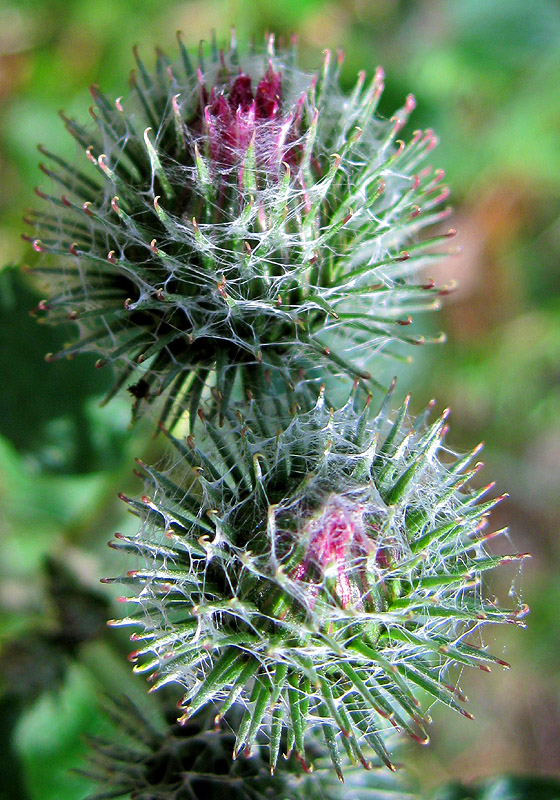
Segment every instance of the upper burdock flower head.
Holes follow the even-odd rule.
[[[126,384],[136,399],[136,408],[165,393],[161,415],[168,425],[190,406],[192,423],[200,398],[210,398],[221,414],[233,392],[258,392],[264,376],[282,393],[295,390],[314,399],[325,376],[359,377],[369,390],[379,382],[378,356],[403,356],[402,342],[421,343],[423,338],[407,334],[412,312],[438,307],[441,292],[418,271],[445,254],[439,245],[455,232],[420,239],[419,232],[447,217],[449,209],[437,209],[447,196],[442,172],[422,164],[437,142],[431,131],[415,131],[407,143],[397,138],[416,102],[410,94],[391,119],[379,119],[375,114],[385,82],[379,67],[369,83],[361,72],[351,94],[344,94],[338,82],[343,56],[326,53],[320,73],[306,73],[295,66],[293,48],[276,54],[272,37],[262,52],[239,53],[233,36],[227,53],[218,50],[215,40],[195,65],[180,40],[180,60],[173,64],[159,51],[154,73],[148,71],[136,52],[138,75],[133,74],[131,95],[111,101],[94,85],[93,124],[85,126],[63,116],[67,128],[83,150],[83,164],[74,164],[41,148],[53,166],[42,166],[55,188],[36,192],[49,205],[28,217],[35,230],[29,237],[35,250],[48,255],[39,266],[53,293],[38,306],[52,322],[74,319],[80,332],[75,342],[49,360],[90,350],[99,354],[98,366],[113,363],[117,377],[109,397]]]

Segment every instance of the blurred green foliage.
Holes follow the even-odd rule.
[[[403,393],[413,386],[418,408],[432,395],[452,407],[455,444],[459,450],[485,438],[488,467],[482,477],[497,477],[499,491],[510,488],[512,500],[497,513],[494,526],[509,524],[516,549],[533,551],[534,559],[523,580],[524,598],[533,608],[526,633],[515,631],[506,639],[511,675],[465,677],[477,722],[436,718],[431,749],[410,752],[420,783],[428,790],[451,779],[466,782],[502,771],[560,774],[560,700],[557,610],[560,597],[557,495],[560,470],[560,135],[560,7],[556,0],[290,0],[259,4],[246,0],[25,0],[3,0],[0,21],[0,265],[33,262],[34,255],[20,238],[22,210],[34,203],[33,185],[47,185],[38,167],[37,141],[72,157],[73,148],[56,113],[60,107],[84,119],[90,102],[86,85],[97,81],[110,96],[125,94],[133,44],[139,43],[146,60],[154,43],[173,51],[175,31],[180,28],[193,47],[214,26],[224,38],[231,21],[242,43],[270,28],[282,37],[298,31],[302,63],[315,65],[324,46],[345,48],[344,82],[350,86],[358,70],[384,64],[388,80],[380,111],[390,115],[410,90],[419,100],[412,127],[433,127],[442,139],[433,159],[446,170],[451,187],[463,256],[445,261],[435,277],[441,282],[457,279],[460,286],[432,326],[447,329],[447,347],[416,350],[414,367],[402,369],[399,379]],[[121,658],[127,646],[97,623],[106,615],[96,587],[102,574],[118,574],[120,563],[104,546],[115,529],[134,529],[115,500],[115,491],[140,488],[129,476],[132,456],[159,452],[144,430],[129,431],[126,403],[98,409],[105,379],[85,358],[70,364],[45,365],[41,355],[56,348],[62,334],[38,325],[27,316],[42,295],[32,277],[7,268],[0,274],[0,363],[5,390],[0,397],[0,710],[3,719],[0,799],[77,800],[88,790],[87,781],[66,771],[80,764],[85,748],[81,735],[103,729],[104,719],[95,702],[100,689],[138,690]],[[506,778],[468,790],[458,783],[436,797],[487,800],[557,797],[547,784],[511,783]],[[52,570],[56,561],[74,581],[71,602],[89,622],[71,642],[60,634],[70,624],[60,616]],[[507,594],[509,583],[494,588]]]
[[[560,800],[560,783],[554,779],[534,777],[519,777],[502,776],[479,782],[475,785],[467,787],[461,784],[455,783],[436,791],[431,800]]]

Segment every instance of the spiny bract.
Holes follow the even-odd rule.
[[[419,241],[418,233],[448,216],[449,209],[437,210],[449,191],[441,185],[443,172],[421,164],[437,142],[432,131],[415,131],[407,145],[396,139],[415,105],[412,95],[389,121],[374,116],[385,80],[379,67],[368,86],[361,72],[352,93],[346,96],[338,86],[342,55],[332,58],[328,51],[320,74],[309,74],[296,68],[292,51],[275,52],[272,37],[263,53],[248,52],[240,60],[234,37],[226,55],[212,43],[208,59],[201,53],[195,66],[180,40],[181,59],[173,64],[159,51],[154,74],[149,73],[136,52],[139,76],[133,76],[131,96],[111,102],[96,86],[92,87],[94,125],[84,126],[63,116],[67,129],[85,151],[83,169],[41,148],[53,166],[41,168],[64,193],[36,191],[51,208],[29,215],[34,249],[52,256],[38,268],[56,292],[38,306],[52,322],[75,320],[80,332],[76,342],[49,360],[91,350],[116,367],[116,380],[109,398],[130,379],[136,407],[165,393],[161,417],[168,426],[190,406],[192,423],[204,389],[212,386],[222,414],[236,382],[246,389],[261,368],[276,377],[280,388],[310,380],[312,397],[329,373],[376,383],[374,360],[380,354],[402,357],[399,342],[421,343],[424,338],[406,333],[412,312],[437,307],[440,299],[432,281],[418,280],[418,270],[444,254],[436,246],[455,231]]]
[[[351,769],[347,771],[344,790],[333,775],[329,762],[319,743],[313,742],[313,773],[309,774],[294,755],[282,763],[271,778],[266,759],[266,745],[261,742],[261,749],[250,758],[243,757],[232,762],[231,753],[235,737],[230,728],[234,719],[216,726],[213,719],[215,711],[210,705],[183,726],[171,721],[160,723],[151,719],[127,698],[109,701],[107,710],[116,727],[112,738],[92,739],[88,767],[78,771],[99,784],[99,790],[90,795],[88,800],[104,800],[108,798],[127,797],[133,800],[275,800],[344,800],[364,799],[373,800],[413,800],[403,781],[379,767],[365,777],[362,770]]]
[[[446,675],[451,664],[482,666],[505,663],[488,653],[480,641],[480,629],[489,622],[517,622],[524,610],[508,611],[481,597],[481,573],[520,556],[492,557],[485,550],[483,529],[488,512],[500,499],[477,503],[486,490],[461,490],[478,467],[467,469],[478,448],[466,457],[438,459],[446,429],[445,416],[427,428],[424,415],[409,429],[406,402],[390,424],[388,397],[377,415],[353,393],[344,407],[329,411],[322,394],[311,411],[290,414],[274,396],[270,410],[254,402],[246,413],[229,411],[223,427],[205,419],[201,440],[171,438],[183,467],[160,472],[142,463],[149,487],[142,501],[123,498],[144,522],[137,538],[118,535],[111,546],[138,553],[143,564],[123,578],[108,579],[130,585],[135,613],[113,624],[140,627],[131,637],[140,646],[131,656],[136,672],[149,674],[157,687],[174,681],[184,686],[184,721],[209,701],[220,703],[222,716],[238,700],[247,708],[236,735],[235,752],[250,751],[262,727],[269,729],[271,768],[277,764],[282,728],[287,728],[288,747],[304,759],[307,728],[321,726],[335,768],[341,773],[341,745],[352,759],[368,763],[362,748],[368,744],[388,767],[393,767],[380,733],[389,723],[421,742],[427,741],[426,722],[416,695],[419,689],[466,716],[460,691]]]

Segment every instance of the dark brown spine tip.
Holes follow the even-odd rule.
[[[417,734],[412,731],[407,731],[409,737],[419,744],[426,747],[429,743],[429,736],[426,734]]]

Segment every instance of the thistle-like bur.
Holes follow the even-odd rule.
[[[226,54],[213,42],[207,59],[201,52],[195,65],[180,41],[181,59],[172,65],[161,51],[152,74],[136,54],[139,74],[133,75],[131,95],[113,102],[94,86],[93,125],[85,126],[63,116],[67,128],[83,150],[83,168],[42,149],[51,166],[41,166],[56,188],[50,193],[36,189],[49,207],[30,214],[33,248],[48,255],[38,269],[54,291],[39,307],[51,322],[75,320],[80,334],[75,342],[49,360],[88,351],[99,353],[99,366],[112,362],[117,376],[109,397],[129,381],[136,407],[165,393],[161,417],[168,426],[189,406],[193,423],[201,396],[211,387],[223,413],[236,383],[246,390],[260,386],[259,371],[273,377],[280,393],[297,384],[316,398],[318,384],[334,373],[376,385],[375,356],[402,356],[402,342],[420,343],[424,339],[406,332],[413,312],[437,307],[441,290],[418,278],[419,270],[444,254],[438,246],[455,232],[419,239],[422,230],[446,218],[450,209],[438,209],[449,193],[441,183],[444,173],[423,164],[437,142],[432,131],[415,131],[407,144],[397,138],[415,104],[412,95],[389,121],[374,116],[383,88],[383,71],[379,68],[368,85],[362,72],[352,92],[346,96],[338,85],[342,56],[327,53],[321,72],[309,75],[295,66],[292,52],[275,53],[272,38],[263,52],[238,55],[234,37]]]
[[[272,778],[262,758],[232,760],[231,755],[234,737],[229,728],[214,727],[212,709],[206,709],[184,726],[171,722],[161,725],[149,719],[127,698],[111,701],[106,708],[116,727],[114,738],[90,739],[89,766],[79,771],[99,784],[99,791],[89,796],[89,800],[101,800],[105,798],[129,797],[135,800],[225,800],[258,800],[275,796],[297,799],[302,769],[294,759]]]
[[[99,790],[88,796],[88,800],[105,800],[109,798],[126,797],[132,800],[263,800],[273,798],[285,800],[342,800],[342,795],[377,800],[414,800],[403,780],[379,767],[364,780],[363,770],[347,769],[344,791],[333,775],[329,761],[320,742],[312,742],[313,772],[309,774],[294,755],[280,764],[275,774],[271,777],[266,758],[266,743],[250,758],[231,759],[235,736],[230,726],[235,724],[235,718],[216,726],[214,722],[215,709],[208,707],[182,726],[171,719],[161,725],[150,719],[127,698],[108,702],[107,710],[115,729],[111,737],[90,739],[89,765],[79,771],[99,785]]]
[[[117,536],[111,546],[138,554],[142,565],[117,580],[129,585],[134,612],[114,624],[135,626],[134,670],[155,680],[154,688],[170,683],[183,685],[183,722],[209,702],[220,704],[222,716],[238,701],[247,709],[236,732],[235,753],[251,753],[263,728],[268,732],[271,768],[276,768],[284,729],[287,750],[306,760],[306,731],[320,727],[337,773],[342,774],[342,752],[367,766],[369,747],[388,767],[393,767],[382,733],[390,725],[425,743],[427,718],[418,698],[426,694],[468,717],[450,666],[505,664],[482,645],[480,630],[489,623],[520,622],[525,609],[507,610],[482,596],[481,574],[519,556],[491,556],[486,549],[485,517],[500,498],[478,503],[486,490],[464,489],[477,467],[468,467],[478,450],[465,457],[452,457],[443,447],[446,415],[428,427],[423,416],[409,428],[406,402],[391,423],[388,397],[377,416],[354,392],[343,408],[329,410],[321,393],[313,410],[279,413],[253,402],[247,414],[229,411],[222,427],[205,418],[201,439],[170,437],[184,467],[161,472],[142,463],[148,483],[142,501],[123,498],[144,523],[137,537]]]

